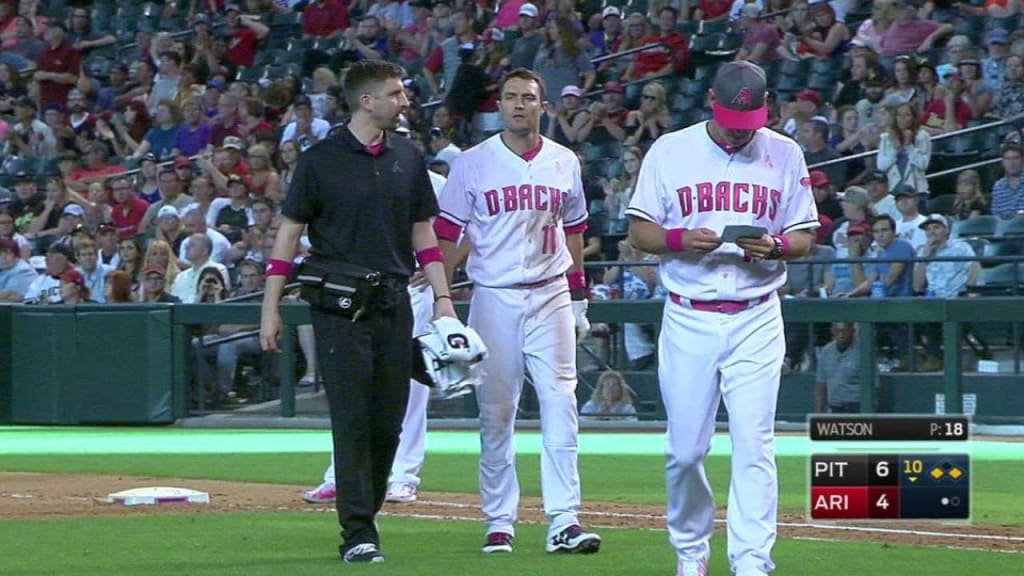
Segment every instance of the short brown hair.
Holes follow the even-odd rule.
[[[394,78],[402,79],[406,71],[400,66],[391,62],[376,60],[362,60],[353,64],[345,74],[343,81],[343,88],[346,100],[352,110],[357,109],[361,95],[372,85]]]
[[[504,87],[509,80],[518,79],[528,81],[534,81],[538,85],[540,93],[541,101],[546,101],[546,88],[543,80],[541,76],[532,70],[525,68],[517,68],[505,74],[501,81],[499,89],[499,95],[504,92]]]

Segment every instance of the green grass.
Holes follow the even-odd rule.
[[[230,480],[305,485],[315,485],[321,477],[328,458],[327,454],[306,453],[302,454],[281,454],[197,455],[177,454],[0,456],[0,470],[69,473],[89,473]],[[663,458],[651,456],[581,456],[580,461],[584,500],[589,501],[658,504],[664,503]],[[1024,499],[1020,499],[1020,478],[1024,476],[1024,461],[976,461],[972,462],[973,484],[973,521],[979,524],[1024,526]],[[427,457],[423,475],[425,490],[470,493],[477,493],[477,458],[470,455],[432,454]],[[780,457],[780,505],[783,512],[800,514],[806,510],[808,496],[806,458]],[[711,456],[708,460],[708,471],[719,505],[725,505],[729,475],[728,457]],[[527,455],[518,458],[521,485],[525,495],[539,495],[539,456]]]
[[[486,556],[478,552],[482,527],[475,523],[450,521],[445,523],[386,517],[381,519],[382,544],[387,560],[382,566],[341,566],[337,556],[334,517],[328,514],[296,513],[266,515],[193,515],[0,522],[0,548],[5,548],[0,572],[7,576],[50,576],[56,574],[83,576],[189,575],[194,576],[249,576],[363,574],[395,576],[449,576],[455,574],[498,576],[584,574],[588,576],[663,576],[674,573],[674,557],[663,533],[638,530],[603,530],[604,547],[599,555],[586,557],[548,556],[542,550],[544,526],[521,526],[513,555]],[[911,576],[962,576],[966,573],[990,576],[1019,573],[1020,555],[859,543],[788,541],[780,541],[774,552],[779,574],[791,576],[903,574]],[[716,537],[713,543],[712,574],[728,574],[722,538]]]

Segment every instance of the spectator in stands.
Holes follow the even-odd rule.
[[[32,175],[24,171],[20,171],[15,174],[15,190],[16,198],[8,204],[7,209],[15,221],[15,229],[23,230],[44,211],[46,196],[37,190],[35,179]]]
[[[921,117],[920,124],[929,134],[934,135],[951,132],[964,128],[974,118],[972,108],[968,101],[966,91],[968,87],[959,71],[951,71],[945,76],[947,87],[940,100],[937,93],[936,98],[926,105]]]
[[[871,244],[870,231],[870,226],[866,221],[862,220],[854,223],[844,222],[833,234],[833,243],[836,249],[836,258],[841,259],[833,263],[826,271],[824,277],[824,284],[827,294],[832,297],[843,297],[857,287],[854,281],[852,265],[842,259],[850,258],[853,253],[863,254]],[[844,206],[848,203],[844,202]]]
[[[808,165],[815,165],[839,158],[838,153],[829,144],[829,124],[823,118],[813,117],[802,125],[796,138],[803,148],[805,160]],[[830,181],[842,182],[845,175],[845,167],[839,162],[818,168],[828,174]]]
[[[964,170],[958,174],[956,188],[956,197],[951,214],[956,220],[963,220],[990,213],[988,202],[982,189],[980,175],[976,170]]]
[[[443,161],[449,166],[462,154],[462,150],[452,142],[451,133],[439,128],[431,128],[430,133],[430,151],[433,159]]]
[[[874,295],[873,284],[879,281],[884,283],[884,297],[908,297],[912,295],[912,267],[909,262],[915,258],[915,250],[910,243],[896,237],[896,222],[891,216],[883,214],[874,218],[871,224],[875,246],[869,247],[859,243],[856,250],[851,249],[849,254],[850,258],[873,257],[879,259],[879,263],[871,265],[852,264],[853,279],[856,287],[845,296],[850,297]],[[866,251],[872,249],[870,254]]]
[[[31,242],[22,234],[18,232],[15,226],[15,217],[9,205],[0,205],[0,238],[4,238],[12,240],[16,243],[19,248],[18,254],[21,258],[26,259],[31,255]]]
[[[861,100],[865,98],[866,82],[869,73],[875,69],[876,64],[874,54],[864,50],[859,50],[850,56],[849,78],[840,84],[832,101],[833,105],[837,110],[846,106],[854,106]]]
[[[91,16],[87,7],[77,7],[73,9],[68,26],[67,39],[73,47],[84,55],[95,49],[114,45],[117,41],[115,36],[110,31],[94,30],[92,25]]]
[[[265,278],[263,272],[263,267],[257,262],[250,260],[242,260],[237,267],[239,284],[236,288],[230,291],[231,298],[254,294],[263,290]]]
[[[402,6],[412,12],[408,23],[404,17],[401,22],[396,22],[391,41],[399,63],[406,69],[409,74],[418,74],[422,69],[423,64],[431,46],[431,32],[429,20],[431,15],[432,0],[408,0]]]
[[[135,302],[134,301],[131,277],[124,270],[114,270],[107,275],[104,285],[104,296],[106,303],[114,304]]]
[[[658,33],[647,37],[643,40],[643,44],[663,44],[658,48],[643,51],[637,54],[633,62],[623,76],[624,80],[629,81],[659,76],[673,72],[682,73],[686,68],[689,58],[689,43],[687,37],[675,29],[679,13],[677,9],[671,6],[664,6],[659,13],[658,22]]]
[[[900,103],[912,103],[917,110],[923,107],[923,103],[919,102],[917,98],[918,94],[918,87],[917,68],[913,59],[909,56],[901,56],[896,58],[893,64],[893,83],[887,90],[887,95],[893,95],[897,97]]]
[[[581,419],[593,421],[637,421],[636,411],[631,398],[632,391],[626,382],[625,378],[619,371],[607,370],[600,375],[591,397],[580,410]]]
[[[0,113],[7,114],[13,113],[17,100],[27,95],[27,91],[25,87],[25,83],[18,70],[10,64],[0,61]]]
[[[71,305],[96,302],[90,298],[91,294],[83,274],[74,268],[69,268],[61,275],[59,288],[60,298],[60,303]]]
[[[42,121],[37,118],[37,108],[34,100],[26,96],[16,101],[14,105],[14,115],[15,123],[6,130],[6,144],[3,152],[7,156],[18,156],[22,158],[51,159],[55,157],[57,152],[57,140],[52,130]]]
[[[202,110],[202,102],[200,98],[188,98],[182,106],[184,121],[176,130],[171,153],[174,156],[183,156],[190,157],[200,153],[210,142],[212,131],[211,125],[207,123]]]
[[[227,253],[231,249],[231,244],[223,234],[216,230],[207,226],[206,219],[196,210],[185,210],[181,217],[184,228],[189,235],[181,244],[179,250],[179,260],[182,267],[197,265],[190,254],[190,244],[197,235],[205,235],[209,240],[209,253],[201,259],[202,264],[208,262],[223,266]]]
[[[60,303],[60,283],[59,278],[76,262],[72,245],[64,243],[52,243],[46,251],[46,267],[45,274],[39,275],[28,288],[24,301],[29,304],[53,304]]]
[[[637,146],[628,146],[623,153],[623,172],[620,177],[613,178],[609,181],[602,180],[605,198],[604,203],[604,211],[609,220],[622,220],[626,218],[625,213],[635,189],[638,176],[644,153],[643,149]]]
[[[901,217],[896,219],[896,231],[898,238],[909,242],[915,250],[926,242],[926,237],[923,230],[919,226],[926,218],[919,213],[919,206],[920,194],[912,187],[908,185],[900,185],[891,191],[896,200],[897,207]]]
[[[868,195],[871,201],[873,211],[877,216],[887,215],[895,219],[902,217],[896,205],[895,199],[890,193],[889,180],[887,175],[881,171],[873,171],[867,175],[864,181]]]
[[[1021,176],[1024,165],[1024,147],[1015,143],[1004,144],[1001,151],[1002,165],[1004,176],[994,183],[992,190],[992,213],[1002,219],[1011,219],[1024,213],[1024,180]]]
[[[349,0],[313,0],[307,4],[302,13],[302,30],[303,38],[336,38],[343,34],[344,30],[350,28],[349,12],[350,4]]]
[[[98,88],[96,99],[96,110],[106,112],[113,111],[115,107],[115,102],[117,98],[122,97],[125,92],[130,89],[129,81],[129,69],[128,65],[122,62],[114,62],[110,70],[108,80]]]
[[[167,282],[164,269],[157,265],[150,265],[143,270],[143,292],[140,302],[153,303],[181,303],[178,298],[166,292]]]
[[[158,65],[158,72],[154,79],[154,84],[147,101],[147,106],[153,116],[157,116],[157,107],[165,101],[177,102],[182,78],[181,66],[182,62],[181,55],[173,51],[167,51],[160,54]]]
[[[391,52],[388,40],[388,35],[381,24],[381,20],[377,17],[369,15],[361,19],[357,28],[349,28],[345,33],[352,59],[360,59],[381,60],[389,58]]]
[[[743,43],[735,56],[736,60],[745,60],[759,64],[765,64],[777,61],[780,57],[781,42],[783,36],[777,25],[768,19],[760,19],[761,10],[757,4],[747,4],[742,9],[738,27],[743,36]]]
[[[927,195],[929,187],[926,177],[926,171],[931,159],[931,137],[919,124],[913,104],[905,103],[898,106],[889,119],[888,125],[880,135],[880,144],[878,149],[877,168],[887,174],[890,189],[894,189],[902,185],[910,186],[920,194]]]
[[[580,130],[579,139],[587,144],[585,150],[589,149],[594,152],[588,154],[588,158],[594,153],[599,157],[618,157],[618,145],[624,141],[627,135],[625,131],[625,123],[629,110],[623,106],[625,88],[615,80],[604,83],[601,101],[592,103],[590,107],[590,117]]]
[[[239,103],[237,97],[229,93],[222,93],[217,100],[216,118],[211,127],[211,132],[209,138],[209,144],[216,146],[221,146],[226,138],[234,136],[235,137],[241,138],[241,133],[239,129],[239,113],[238,115]]]
[[[887,29],[880,43],[881,55],[890,57],[919,52],[926,52],[933,47],[938,39],[952,32],[953,28],[951,24],[918,18],[917,10],[920,6],[919,0],[896,0],[896,8],[894,21]]]
[[[15,33],[13,43],[9,46],[4,46],[3,53],[0,57],[0,61],[18,70],[24,70],[35,65],[46,48],[46,43],[35,37],[32,21],[28,18],[19,15],[15,20]]]
[[[39,99],[39,105],[44,109],[54,103],[62,105],[66,104],[67,94],[78,81],[81,70],[81,53],[65,40],[66,31],[63,25],[58,23],[52,23],[47,30],[46,39],[48,45],[39,58],[33,78],[38,87]]]
[[[657,285],[656,267],[647,265],[633,267],[613,266],[607,269],[603,278],[603,285],[611,287],[612,291],[619,291],[623,300],[643,300],[650,299]],[[650,366],[655,360],[656,345],[650,325],[626,322],[623,326],[624,336],[624,346],[631,370],[643,370]],[[634,248],[627,238],[618,242],[618,262],[656,262],[656,257],[642,252]]]
[[[258,98],[246,97],[241,100],[239,108],[239,119],[238,130],[247,145],[251,146],[256,144],[260,136],[264,134],[271,136],[268,140],[273,140],[275,127],[265,120],[265,104]]]
[[[170,244],[162,240],[153,240],[146,250],[143,262],[143,269],[149,268],[155,266],[161,269],[166,281],[166,286],[171,286],[180,270],[177,264],[177,259],[174,251]]]
[[[644,46],[644,41],[651,33],[649,23],[641,13],[633,12],[626,20],[626,24],[618,48],[617,52],[622,52]],[[606,61],[599,65],[599,70],[605,78],[621,77],[634,61],[637,53],[633,53]]]
[[[583,125],[589,121],[590,113],[583,105],[583,92],[578,86],[569,85],[562,88],[560,101],[549,108],[548,113],[548,127],[546,136],[564,146],[577,150],[583,142],[579,138]]]
[[[894,21],[896,8],[894,0],[873,0],[870,18],[861,23],[851,44],[868,49],[877,54],[882,52],[882,41],[887,31]]]
[[[548,101],[560,99],[561,89],[569,85],[579,85],[584,92],[588,92],[595,82],[596,74],[584,47],[572,26],[572,22],[568,18],[557,16],[547,20],[542,46],[537,52],[535,59],[531,68],[541,75],[548,93]]]
[[[77,269],[82,274],[92,300],[101,303],[105,303],[104,288],[105,277],[115,269],[99,262],[95,243],[89,240],[81,243],[75,247],[75,251],[78,264]]]
[[[622,12],[619,7],[608,5],[600,13],[600,28],[592,28],[586,39],[591,48],[590,58],[599,58],[618,51],[623,38]]]
[[[199,175],[192,179],[188,189],[193,202],[186,207],[186,209],[196,209],[205,217],[215,196],[215,188],[211,182],[210,178],[204,175]]]
[[[220,275],[220,288],[224,289],[228,284],[228,271],[222,264],[210,261],[210,255],[212,248],[212,243],[207,234],[198,233],[189,236],[182,246],[188,256],[187,261],[192,263],[191,267],[178,274],[172,287],[170,293],[184,303],[196,303],[200,288],[200,281],[203,272],[208,269],[212,269]]]
[[[958,70],[960,62],[970,56],[972,48],[970,39],[964,35],[957,35],[950,38],[945,47],[944,60],[936,69],[936,72],[941,84],[945,86],[947,83],[945,78],[948,73]]]
[[[312,102],[308,96],[301,94],[295,98],[292,104],[294,119],[285,126],[281,139],[281,143],[290,140],[296,140],[303,152],[317,142],[325,138],[330,130],[330,124],[325,120],[313,117]]]
[[[82,148],[83,160],[82,165],[71,170],[66,179],[67,185],[76,190],[83,190],[87,189],[89,181],[104,179],[106,177],[121,174],[126,170],[119,164],[113,164],[109,162],[110,154],[109,144],[101,140],[86,141]]]
[[[664,85],[657,81],[653,81],[644,85],[641,94],[641,104],[639,110],[631,110],[627,115],[624,128],[627,134],[623,144],[627,146],[639,146],[645,150],[659,137],[670,129],[671,121]]]
[[[279,166],[282,190],[287,192],[290,188],[295,169],[300,153],[298,143],[294,141],[284,141],[280,144],[279,151]]]
[[[250,192],[252,198],[264,198],[276,203],[284,202],[285,191],[281,187],[280,177],[273,167],[270,153],[265,146],[257,144],[249,148],[247,158],[249,166],[251,187]]]
[[[97,255],[100,263],[109,267],[116,269],[119,264],[119,258],[117,246],[119,240],[116,226],[111,221],[104,221],[98,225],[97,230],[96,242],[98,247]]]
[[[181,188],[181,181],[174,169],[170,167],[161,168],[158,178],[160,200],[146,208],[145,213],[139,225],[139,234],[152,235],[156,233],[156,219],[165,206],[173,206],[177,213],[193,202],[193,197],[183,194]]]
[[[822,104],[820,94],[813,90],[805,89],[796,94],[793,101],[785,106],[782,120],[781,118],[783,132],[793,138],[798,138],[800,130],[808,121],[817,116]]]
[[[917,64],[917,68],[918,72],[917,77],[918,86],[917,97],[917,103],[922,108],[937,97],[939,93],[939,77],[935,68],[932,64],[925,60],[920,60]]]
[[[823,260],[831,260],[835,258],[835,248],[817,243],[810,254],[787,262],[787,281],[778,291],[779,296],[801,298],[818,298],[824,290],[826,295],[825,280],[826,272],[831,265],[819,262]],[[802,322],[786,322],[785,327],[786,355],[786,365],[791,369],[797,369],[804,365],[809,365],[811,359],[808,353],[814,345],[810,341],[812,327]]]
[[[137,292],[141,282],[141,272],[143,268],[144,256],[138,241],[135,236],[128,238],[124,238],[119,241],[118,248],[120,259],[118,266],[118,270],[125,272],[131,280],[131,288],[133,292]]]
[[[509,52],[510,68],[531,68],[538,52],[544,40],[544,34],[539,27],[539,11],[536,5],[528,2],[521,5],[518,12],[518,28],[506,34],[506,40],[513,42]],[[456,35],[459,35],[456,19],[457,13],[452,13],[452,22]]]
[[[227,180],[227,198],[214,198],[206,216],[207,226],[214,228],[221,233],[232,243],[239,241],[243,231],[254,223],[253,216],[248,202],[249,194],[249,188],[246,180],[236,175],[230,175]]]
[[[1024,57],[1012,55],[1005,58],[1005,78],[995,96],[993,110],[994,115],[1003,119],[1008,119],[1024,114]]]
[[[151,152],[159,159],[164,160],[172,157],[175,145],[175,139],[181,126],[181,114],[176,104],[171,99],[166,99],[159,102],[155,109],[154,118],[155,122],[146,133],[143,139],[129,158],[136,161]]]
[[[877,125],[881,110],[883,108],[882,104],[888,84],[887,79],[882,72],[875,70],[869,71],[865,81],[864,98],[857,102],[855,106],[859,115],[859,125],[863,128]]]
[[[962,295],[968,287],[976,284],[981,268],[979,262],[975,261],[928,261],[918,262],[914,269],[914,288],[916,292],[929,294],[939,298],[955,298]],[[931,214],[920,225],[927,235],[927,242],[917,251],[920,258],[973,258],[976,254],[969,244],[960,240],[949,240],[949,221],[945,216],[938,214]],[[926,359],[921,368],[922,372],[935,371],[942,369],[941,324],[924,324],[919,327],[926,342]]]
[[[110,188],[112,203],[111,222],[115,226],[120,239],[130,238],[141,232],[140,227],[149,207],[147,203],[136,195],[135,190],[127,176],[116,176],[107,181],[106,185]]]
[[[821,59],[829,59],[841,56],[846,49],[851,37],[850,31],[843,22],[837,20],[835,10],[829,2],[818,2],[811,7],[810,15],[813,20],[813,27],[803,33],[800,39],[805,53]]]
[[[965,83],[964,98],[970,107],[974,118],[981,118],[987,115],[992,104],[994,93],[992,88],[984,82],[980,61],[973,57],[961,61],[958,69]]]
[[[67,233],[69,231],[61,231],[61,222],[65,207],[69,205],[68,194],[62,180],[58,178],[48,179],[43,202],[42,209],[34,219],[20,228],[37,243],[37,251],[40,253],[45,250],[45,246],[58,235]],[[45,244],[41,246],[39,240],[45,240]]]
[[[170,245],[175,255],[180,252],[181,245],[188,234],[181,221],[179,211],[172,206],[164,206],[157,215],[154,236],[155,241],[163,241]],[[200,211],[191,205],[184,210]]]
[[[993,28],[986,33],[987,56],[982,61],[982,78],[987,85],[997,92],[1001,89],[1005,76],[1005,66],[1010,53],[1009,46],[1009,32],[1002,28]]]
[[[822,348],[819,354],[816,372],[815,399],[815,411],[819,413],[859,413],[861,393],[860,372],[860,352],[857,342],[855,324],[847,322],[837,322],[832,324],[832,341]]]
[[[831,182],[827,173],[820,170],[812,170],[809,175],[811,180],[812,191],[814,196],[818,213],[826,215],[833,221],[837,220],[843,217],[844,211],[839,201],[834,195]]]
[[[247,67],[252,66],[256,50],[260,41],[269,34],[269,28],[258,20],[258,16],[242,15],[238,6],[234,4],[229,4],[225,7],[226,27],[225,32],[231,39],[230,46],[224,55],[225,59],[235,65]]]
[[[451,88],[458,68],[462,61],[460,53],[461,46],[475,42],[476,35],[471,26],[471,18],[465,11],[457,10],[451,14],[450,22],[453,33],[439,42],[430,53],[424,65],[424,77],[433,95],[442,100]],[[514,48],[509,57],[512,66],[532,67],[537,49],[544,38],[537,29],[535,17],[524,23],[524,17],[520,15],[520,25],[523,31],[521,53],[517,55]],[[518,59],[523,57],[529,51],[530,61],[525,63],[518,63]],[[531,5],[524,4],[520,11],[521,15],[527,6],[531,6],[535,15],[537,9]],[[528,45],[533,48],[528,50]]]
[[[8,237],[0,236],[0,302],[20,303],[25,300],[31,286],[36,282],[38,275],[31,265],[21,256],[21,250],[16,241]],[[0,221],[11,217],[7,214],[0,213]]]

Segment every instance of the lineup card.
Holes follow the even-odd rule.
[[[970,494],[971,476],[969,454],[899,452],[897,447],[896,453],[851,453],[812,454],[810,466],[811,486],[809,515],[814,520],[867,519],[892,520],[967,520],[970,516]],[[969,439],[969,420],[963,416],[930,415],[912,416],[872,415],[830,415],[812,415],[808,421],[811,441],[847,442],[868,441],[898,442],[965,441]]]
[[[814,454],[811,458],[811,483],[810,516],[816,520],[859,519],[911,520],[967,520],[970,516],[970,491],[971,477],[969,454]]]

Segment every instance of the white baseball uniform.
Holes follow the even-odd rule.
[[[729,427],[732,443],[732,472],[728,508],[728,557],[737,576],[765,575],[774,568],[770,554],[775,540],[778,490],[773,437],[775,409],[785,347],[783,325],[776,290],[786,282],[786,264],[777,260],[749,261],[736,244],[726,243],[710,254],[672,253],[661,256],[660,281],[672,296],[666,301],[659,343],[659,382],[668,418],[666,482],[670,541],[681,559],[694,561],[709,554],[715,508],[703,461],[710,447],[719,401],[724,396],[729,415]],[[708,228],[721,235],[726,225],[755,225],[775,235],[819,226],[805,161],[798,144],[765,128],[757,131],[749,144],[731,155],[711,139],[706,122],[659,137],[645,158],[627,215],[669,228]]]
[[[552,534],[577,523],[581,497],[577,461],[578,420],[576,398],[575,323],[566,276],[573,259],[566,245],[566,235],[584,231],[587,215],[578,159],[572,151],[543,137],[537,149],[521,157],[506,146],[499,133],[465,152],[453,165],[440,200],[440,213],[436,225],[440,237],[452,239],[463,229],[471,245],[466,271],[474,284],[469,321],[488,347],[489,356],[482,365],[482,382],[477,391],[481,433],[480,487],[488,534],[499,531],[514,535],[520,491],[516,471],[513,439],[514,423],[526,369],[530,375],[540,403],[542,439],[541,472],[544,508]]]
[[[389,480],[393,484],[407,484],[418,488],[421,480],[419,476],[425,458],[425,440],[427,429],[427,410],[431,389],[415,380],[410,380],[410,392],[399,441]],[[433,291],[428,283],[421,286],[408,288],[414,317],[413,338],[425,334],[433,316]],[[439,195],[445,184],[446,178],[432,171],[428,171],[435,194]],[[335,483],[333,452],[329,465],[324,474],[324,482]]]

